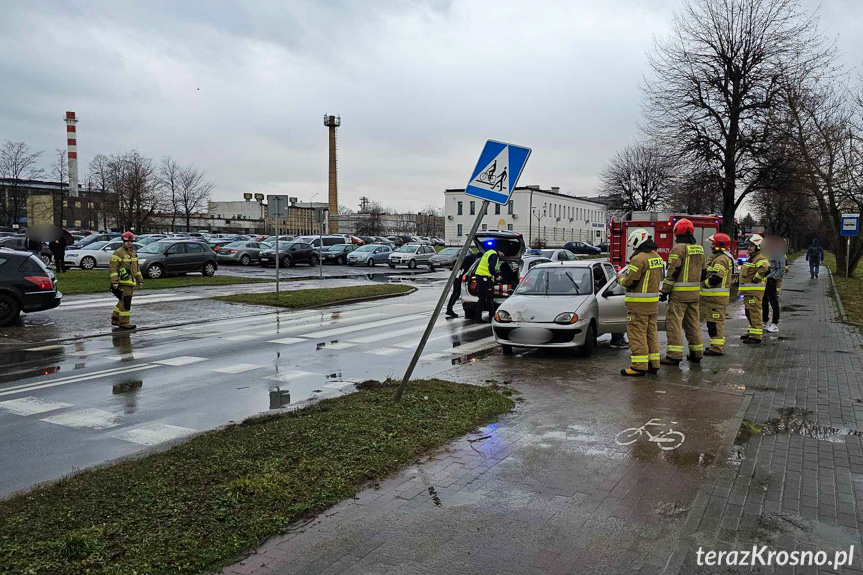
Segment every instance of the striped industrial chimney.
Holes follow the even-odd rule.
[[[78,181],[77,140],[76,126],[77,120],[75,113],[71,111],[66,111],[65,121],[67,128],[68,173],[69,179],[69,195],[72,197],[78,197]]]

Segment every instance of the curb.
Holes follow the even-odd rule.
[[[841,298],[835,283],[833,271],[831,272],[828,266],[828,275],[830,279],[830,282],[835,301],[838,307],[840,321],[847,324],[849,323],[847,317],[844,307],[841,301]],[[857,323],[852,325],[858,325]]]

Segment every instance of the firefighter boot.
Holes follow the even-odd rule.
[[[661,364],[666,365],[679,366],[679,365],[681,361],[680,359],[669,358],[667,355],[666,357],[662,358],[660,362]]]
[[[635,377],[642,377],[646,375],[645,371],[639,369],[629,368],[621,369],[620,373],[622,376]]]

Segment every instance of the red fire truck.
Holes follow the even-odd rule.
[[[692,215],[663,212],[634,211],[629,219],[616,221],[612,219],[609,224],[609,260],[617,269],[621,269],[628,262],[633,249],[627,247],[626,243],[630,230],[643,227],[652,233],[654,241],[658,247],[656,251],[665,261],[674,245],[673,226],[679,219],[686,218],[693,222],[695,230],[695,238],[705,249],[705,253],[710,253],[711,245],[707,238],[713,234],[721,231],[723,218],[721,215]],[[736,239],[732,234],[732,245],[731,254],[737,260],[737,244]]]

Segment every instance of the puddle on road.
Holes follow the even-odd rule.
[[[761,433],[765,435],[776,435],[784,433],[794,434],[834,443],[845,443],[845,437],[852,436],[863,436],[863,432],[847,427],[833,427],[819,424],[810,418],[812,411],[795,407],[778,408],[779,416],[771,419],[762,425],[756,425],[744,420],[735,440],[735,445],[745,445],[754,434]]]

